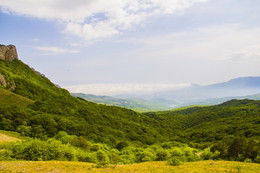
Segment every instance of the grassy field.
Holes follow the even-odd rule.
[[[5,90],[1,88],[0,89],[0,104],[14,105],[21,106],[26,106],[33,103],[33,101],[24,97],[17,95],[9,91]]]
[[[36,161],[0,161],[0,173],[16,173],[20,172],[33,173],[35,172],[40,173],[85,173],[89,172],[98,173],[260,173],[260,164],[248,163],[237,162],[223,161],[203,161],[197,162],[185,163],[179,166],[171,166],[166,163],[168,162],[150,162],[135,164],[125,165],[109,166],[106,168],[96,168],[94,164],[89,163],[75,162],[51,161],[46,162],[42,161],[34,162]]]
[[[0,144],[2,144],[8,142],[13,142],[21,140],[20,138],[19,140],[20,135],[18,133],[5,131],[1,130],[0,131]]]

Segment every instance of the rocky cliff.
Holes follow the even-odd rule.
[[[6,45],[0,45],[0,59],[4,60],[11,61],[15,59],[18,59],[18,55],[16,49],[17,48],[13,45],[4,46]]]

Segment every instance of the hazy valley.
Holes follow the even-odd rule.
[[[110,105],[120,106],[143,112],[152,111],[168,110],[171,109],[195,105],[214,105],[218,104],[234,99],[247,99],[260,100],[260,77],[241,77],[226,82],[209,85],[193,85],[181,89],[177,89],[169,91],[160,92],[156,92],[144,95],[140,94],[131,95],[131,94],[124,95],[124,94],[112,96],[101,96],[85,93],[72,93],[72,95],[77,97],[81,97],[87,100],[99,103]]]

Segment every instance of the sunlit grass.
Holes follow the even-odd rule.
[[[13,93],[9,91],[2,88],[0,88],[0,104],[12,105],[21,106],[26,106],[33,103],[33,101],[29,99]]]
[[[17,138],[19,137],[19,134],[14,132],[9,132],[1,130],[0,131],[0,144],[2,144],[8,142],[13,142],[21,140],[22,139]]]
[[[260,164],[248,163],[239,162],[221,161],[207,161],[184,163],[179,166],[171,166],[166,163],[168,162],[149,162],[136,164],[124,165],[116,165],[118,166],[111,165],[106,168],[96,168],[96,164],[77,162],[72,162],[50,161],[41,161],[37,162],[31,161],[2,161],[0,164],[0,173],[18,172],[35,173],[33,172],[42,173],[48,172],[63,173],[80,173],[84,172],[103,173],[260,173]]]

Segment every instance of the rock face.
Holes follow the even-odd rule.
[[[13,45],[4,46],[6,45],[0,45],[0,59],[4,60],[11,61],[15,59],[18,59],[18,55],[16,49],[17,48]]]

